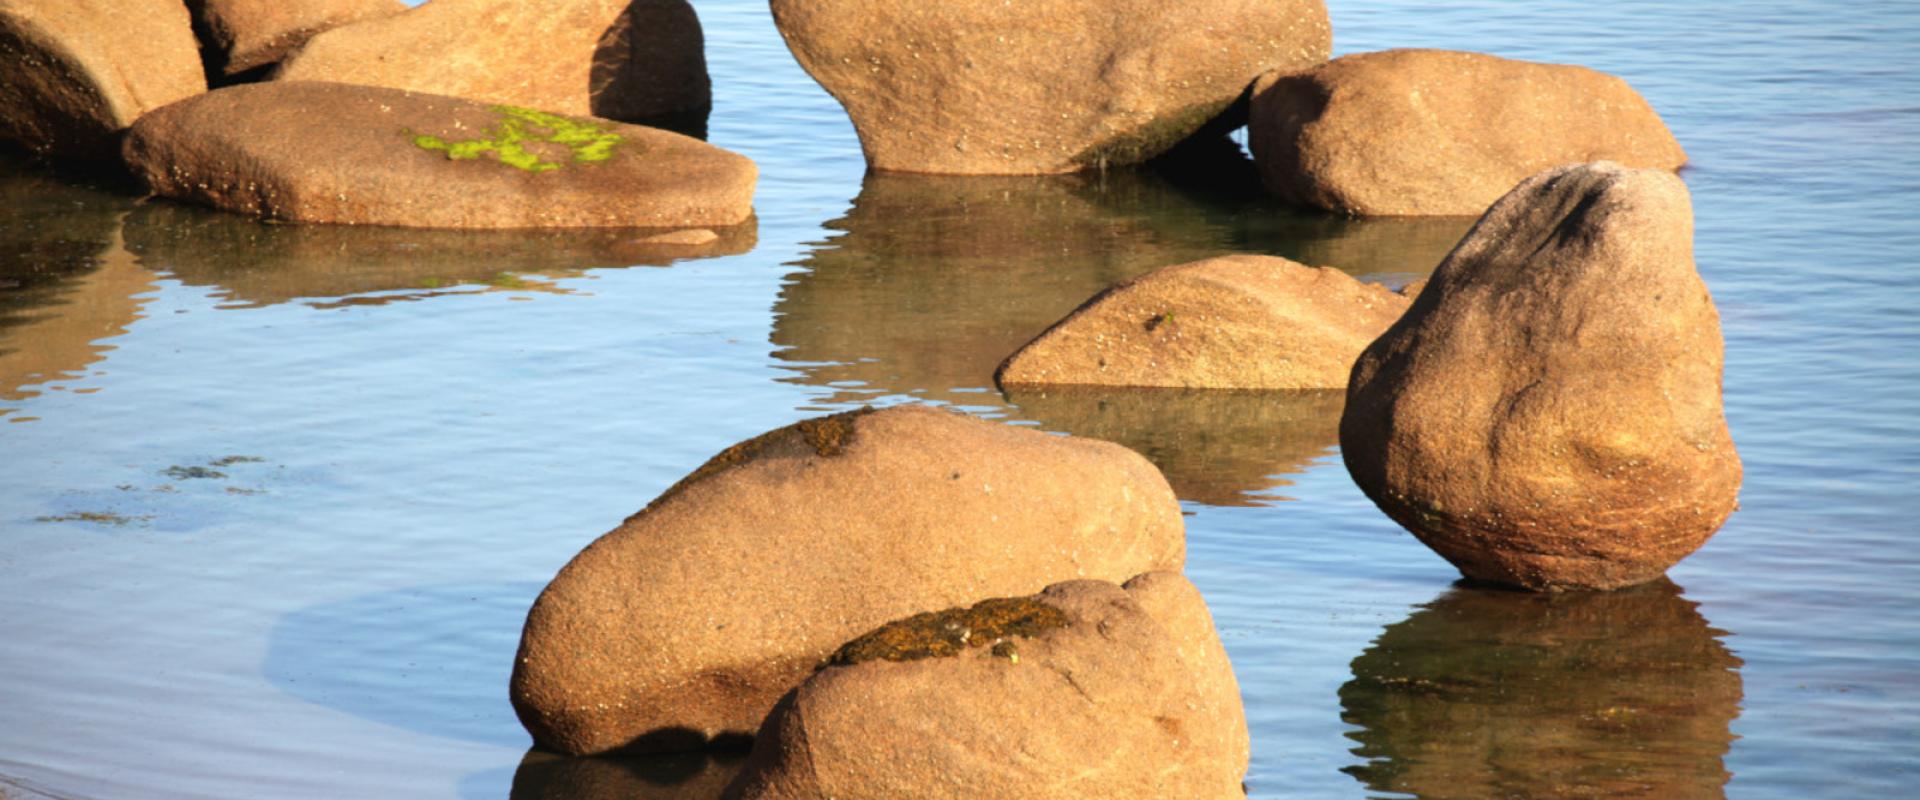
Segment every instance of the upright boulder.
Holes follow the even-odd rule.
[[[1472,578],[1536,589],[1620,587],[1652,580],[1704,543],[1734,509],[1742,473],[1721,405],[1722,340],[1714,304],[1693,265],[1691,208],[1685,185],[1671,173],[1600,163],[1558,168],[1526,180],[1493,206],[1437,271],[1405,316],[1364,352],[1355,364],[1340,432],[1342,452],[1355,481],[1383,510]]]
[[[537,744],[572,754],[696,749],[716,740],[751,736],[774,703],[838,646],[864,631],[912,612],[1031,592],[1073,577],[1118,580],[1143,571],[1178,569],[1184,560],[1184,532],[1178,504],[1164,479],[1145,459],[1114,444],[1048,435],[927,407],[909,406],[828,416],[783,428],[727,449],[577,556],[546,588],[529,613],[512,681],[511,700]]]
[[[197,24],[207,39],[203,44],[214,55],[221,72],[228,76],[276,63],[320,32],[356,22],[394,15],[408,10],[400,0],[187,0]]]
[[[1478,215],[1521,180],[1544,169],[1566,163],[1611,160],[1633,167],[1672,170],[1684,165],[1687,156],[1650,105],[1622,79],[1581,67],[1510,60],[1476,53],[1412,49],[1349,55],[1301,73],[1269,73],[1255,86],[1248,141],[1267,187],[1288,201],[1353,215]]]
[[[1061,582],[1032,597],[1002,599],[899,620],[851,642],[777,706],[762,729],[744,771],[724,796],[738,800],[1029,798],[1035,800],[1094,798],[1179,798],[1226,800],[1246,797],[1242,782],[1249,759],[1248,734],[1237,683],[1201,595],[1183,576],[1165,572],[1141,575],[1121,586],[1099,581]]]
[[[230,87],[161,109],[140,120],[127,139],[126,160],[156,193],[233,212],[294,221],[446,228],[669,227],[735,225],[749,218],[757,169],[749,159],[691,138],[657,129],[383,88],[312,82],[276,82]]]
[[[207,91],[204,74],[189,15],[179,0],[0,0],[0,141],[13,141],[32,151],[86,159],[117,161],[121,133],[147,111]]]
[[[1378,284],[1365,284],[1332,267],[1311,268],[1279,257],[1241,255],[1214,258],[1160,269],[1105,290],[1009,357],[998,369],[995,380],[1003,386],[1059,384],[1232,389],[1308,389],[1345,387],[1354,358],[1407,309],[1408,299]]]
[[[1047,174],[1143,161],[1171,147],[1228,111],[1260,73],[1304,69],[1324,61],[1330,54],[1331,32],[1322,0],[1216,0],[1174,4],[1151,0],[1049,0],[918,3],[893,0],[771,0],[775,20],[800,64],[845,106],[859,134],[869,165],[878,170],[956,174]]]
[[[276,72],[279,79],[344,82],[402,89],[609,119],[639,120],[693,113],[703,118],[711,104],[701,25],[688,0],[433,0],[401,14],[335,29],[314,37]]]

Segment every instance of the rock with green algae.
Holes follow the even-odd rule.
[[[1236,680],[1200,593],[1182,575],[1158,571],[1135,577],[1121,587],[1101,580],[1056,583],[1035,596],[994,601],[900,620],[862,637],[782,699],[763,726],[741,775],[723,796],[737,800],[1015,797],[1047,800],[1090,797],[1240,799],[1249,752],[1248,733]],[[965,644],[956,645],[955,629],[972,633]]]
[[[176,0],[0,0],[0,143],[13,142],[33,152],[117,164],[119,135],[145,112],[207,90],[198,47],[187,10]]]
[[[269,219],[414,227],[479,228],[731,226],[748,219],[758,169],[743,156],[668,131],[530,109],[373,87],[313,82],[273,82],[226,88],[152,112],[133,128],[125,148],[127,161],[157,194]]]
[[[541,746],[568,754],[683,749],[754,732],[776,700],[850,639],[883,623],[918,611],[1031,592],[1058,581],[1082,578],[1117,580],[1145,571],[1178,569],[1184,560],[1184,529],[1177,502],[1160,473],[1138,455],[1110,443],[1060,437],[917,405],[809,419],[729,447],[574,558],[547,587],[528,614],[510,692],[521,720]]]

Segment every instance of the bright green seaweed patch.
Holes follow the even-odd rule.
[[[1018,663],[1018,650],[1011,640],[1015,637],[1030,638],[1048,629],[1064,627],[1070,622],[1063,611],[1033,598],[999,598],[982,601],[973,606],[919,614],[887,624],[844,645],[826,661],[829,666],[855,664],[873,660],[906,661],[955,655],[971,647],[992,646],[992,655]]]
[[[489,108],[502,116],[500,125],[484,132],[486,138],[450,142],[433,135],[413,135],[412,143],[423,149],[445,153],[449,160],[471,160],[491,152],[499,162],[526,171],[538,173],[561,169],[568,161],[548,161],[525,145],[532,143],[549,143],[567,147],[571,154],[571,162],[580,163],[606,161],[612,157],[614,149],[623,141],[621,136],[604,127],[530,109],[498,104]]]

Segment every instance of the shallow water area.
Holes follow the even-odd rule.
[[[646,251],[618,233],[511,234],[278,227],[90,188],[6,161],[0,179],[0,793],[70,797],[707,797],[736,761],[567,761],[532,752],[506,701],[507,674],[527,605],[572,554],[727,445],[806,416],[870,403],[939,402],[1020,424],[1120,441],[1155,458],[1186,501],[1190,575],[1205,593],[1240,677],[1254,739],[1252,797],[1579,796],[1798,798],[1906,795],[1920,773],[1920,498],[1920,225],[1920,10],[1902,2],[1694,4],[1332,2],[1337,52],[1434,45],[1595,67],[1627,78],[1660,111],[1690,154],[1699,265],[1723,315],[1728,416],[1747,468],[1741,511],[1666,582],[1619,595],[1539,597],[1455,586],[1456,572],[1376,511],[1349,481],[1335,448],[1339,396],[1054,391],[1001,394],[990,383],[998,360],[1102,287],[1156,267],[1228,252],[1268,252],[1398,285],[1431,269],[1471,220],[1344,220],[1279,208],[1241,181],[1212,178],[1232,149],[1152,170],[1040,179],[867,176],[845,114],[794,64],[760,1],[701,0],[715,93],[710,140],[756,159],[762,171],[752,232],[705,258]]]

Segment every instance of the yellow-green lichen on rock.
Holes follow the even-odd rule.
[[[907,661],[956,655],[971,647],[992,646],[994,656],[1018,662],[1018,652],[1011,641],[1014,637],[1030,638],[1044,631],[1069,625],[1069,619],[1060,609],[1033,598],[996,598],[982,601],[970,607],[923,613],[889,623],[844,645],[826,660],[826,666],[843,666],[878,660]]]
[[[529,172],[546,172],[560,169],[570,163],[602,162],[611,158],[614,150],[624,139],[605,127],[531,109],[505,105],[496,105],[489,108],[501,116],[499,125],[484,132],[485,138],[449,142],[441,137],[429,135],[412,135],[412,143],[423,149],[445,153],[448,160],[471,160],[491,151],[499,162]],[[547,143],[565,146],[571,153],[571,161],[550,161],[527,147],[528,143]]]

